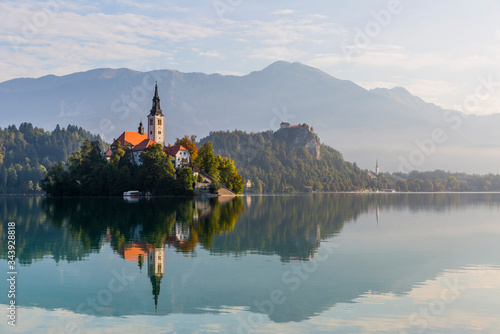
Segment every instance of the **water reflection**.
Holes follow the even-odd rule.
[[[369,306],[371,302],[383,303],[385,299],[417,304],[416,298],[436,286],[433,282],[450,270],[457,272],[465,268],[472,272],[482,265],[491,267],[500,264],[496,218],[500,207],[500,196],[496,194],[322,194],[302,196],[239,197],[230,200],[159,198],[130,203],[118,198],[51,199],[29,198],[1,198],[0,205],[2,222],[17,221],[18,259],[24,266],[24,305],[69,310],[77,313],[120,316],[143,314],[167,315],[172,314],[216,314],[235,313],[264,314],[271,322],[309,321],[328,312],[341,319],[335,309],[358,303]],[[113,276],[113,270],[135,278],[123,294],[113,295],[113,300],[99,311],[78,307],[82,302],[97,295]],[[268,313],[261,307],[274,290],[280,290],[286,300]],[[324,251],[333,242],[339,243],[340,247]],[[0,256],[6,258],[5,248],[1,247]],[[406,306],[410,313],[419,308]],[[42,285],[36,277],[45,277]],[[419,285],[431,287],[424,290],[419,289]],[[53,269],[52,258],[59,268]],[[64,299],[59,291],[65,291]]]
[[[233,199],[204,199],[156,198],[129,203],[120,198],[11,198],[0,198],[0,216],[3,222],[17,221],[18,254],[20,263],[26,265],[50,255],[57,263],[61,260],[78,261],[99,250],[106,243],[110,243],[115,251],[122,254],[124,248],[141,242],[155,248],[166,245],[186,254],[193,254],[198,245],[216,254],[229,254],[240,255],[248,252],[270,255],[279,255],[284,263],[293,260],[307,260],[314,256],[322,241],[341,232],[346,222],[355,220],[364,213],[371,213],[378,224],[382,212],[401,212],[407,210],[415,214],[424,211],[442,213],[478,206],[498,209],[500,205],[498,194],[377,194],[372,195],[326,194],[315,196],[238,197]],[[0,258],[5,258],[7,249],[1,248]]]

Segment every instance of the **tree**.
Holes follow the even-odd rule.
[[[447,190],[452,191],[458,191],[459,189],[459,182],[456,177],[452,176],[449,176],[446,182],[446,184]]]
[[[434,190],[434,186],[431,180],[427,178],[424,182],[424,188],[423,190],[427,192],[432,192]]]
[[[190,138],[187,134],[182,138],[176,138],[176,139],[175,145],[181,145],[189,151],[191,158],[190,156],[190,161],[194,161],[197,157],[198,153],[198,149],[195,143],[196,141],[196,136],[194,135],[193,134]]]
[[[210,175],[214,179],[218,180],[219,176],[219,161],[213,152],[213,146],[212,142],[207,142],[202,146],[198,152],[198,156],[194,161],[197,166],[204,172]]]
[[[167,194],[171,187],[175,170],[173,165],[167,155],[164,153],[161,145],[155,144],[144,149],[140,156],[141,165],[139,168],[139,178],[145,190],[160,194]]]
[[[188,167],[184,167],[179,169],[178,169],[176,173],[176,180],[177,186],[180,192],[180,193],[188,195],[193,193],[193,186],[195,181],[195,177],[193,173],[192,168]]]
[[[209,189],[212,194],[216,194],[221,187],[220,183],[216,180],[214,179],[211,184],[210,183]]]
[[[220,177],[220,182],[237,194],[242,192],[244,187],[244,179],[239,175],[237,170],[232,160],[228,158],[225,158],[220,161],[219,165]]]
[[[47,173],[46,177],[42,181],[41,187],[47,194],[52,195],[58,196],[71,195],[75,192],[74,188],[75,186],[68,171],[66,171],[62,162],[58,162],[58,163],[51,167]]]
[[[126,152],[125,148],[121,145],[120,141],[116,140],[113,145],[114,147],[112,155],[110,161],[116,165],[118,165],[123,156],[127,153]]]

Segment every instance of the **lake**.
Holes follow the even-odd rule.
[[[4,311],[0,325],[1,333],[359,333],[497,333],[500,326],[500,193],[456,193],[397,194],[312,194],[292,196],[248,196],[226,199],[153,198],[146,200],[125,200],[121,198],[66,198],[0,197],[1,236],[0,266],[8,279],[8,222],[15,222],[16,253],[15,298],[8,297],[11,282],[2,279],[0,285],[0,306]],[[16,327],[9,325],[8,306],[13,298],[16,304]]]

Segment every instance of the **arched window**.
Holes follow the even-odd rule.
[[[150,121],[150,125],[153,125],[153,119],[151,117]]]
[[[161,119],[158,119],[157,125],[161,125]]]

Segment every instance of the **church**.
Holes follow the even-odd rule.
[[[189,161],[190,155],[189,151],[181,145],[170,146],[166,147],[165,144],[165,116],[164,116],[160,106],[160,99],[158,93],[158,87],[155,83],[155,92],[152,101],[152,107],[147,117],[147,132],[145,132],[144,126],[141,120],[137,132],[129,131],[124,131],[117,139],[113,141],[112,148],[106,152],[104,156],[109,160],[112,154],[112,149],[116,142],[119,142],[122,146],[131,148],[132,150],[133,162],[138,165],[141,165],[140,154],[148,147],[153,144],[158,144],[162,146],[164,151],[170,158],[174,165],[175,169],[181,167]]]

